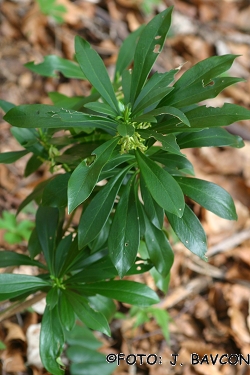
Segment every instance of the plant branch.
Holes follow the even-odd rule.
[[[20,303],[21,302],[14,303],[6,309],[0,313],[0,322],[16,314],[21,312],[26,309],[30,307],[41,300],[46,296],[46,293],[40,292],[31,298]]]

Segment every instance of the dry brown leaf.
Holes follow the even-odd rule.
[[[27,369],[25,365],[24,360],[20,352],[16,351],[11,353],[11,352],[6,351],[1,355],[2,365],[3,371],[5,371],[7,373],[22,373],[22,372],[26,373]]]
[[[8,332],[6,337],[5,338],[5,343],[7,344],[11,343],[11,341],[15,340],[19,340],[23,342],[26,342],[26,338],[23,331],[20,326],[16,324],[9,321],[5,321],[2,323],[5,328],[6,328]]]
[[[46,32],[46,26],[48,22],[48,20],[46,16],[42,14],[40,10],[37,2],[34,2],[33,6],[24,19],[22,25],[22,31],[27,38],[30,42],[30,43],[35,44],[47,45],[49,42],[48,34]]]

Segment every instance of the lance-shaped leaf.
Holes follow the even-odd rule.
[[[56,207],[60,208],[61,207],[66,207],[67,205],[67,191],[68,183],[70,176],[69,172],[64,174],[58,175],[52,180],[48,182],[44,189],[42,199],[42,204],[45,206]]]
[[[75,45],[76,57],[83,72],[89,81],[95,88],[100,94],[105,101],[114,109],[116,113],[120,113],[117,99],[116,98],[115,93],[103,61],[96,51],[92,49],[89,43],[85,40],[78,36],[76,36],[75,41]]]
[[[68,302],[72,307],[79,319],[88,327],[94,330],[97,330],[109,336],[110,336],[110,329],[107,320],[104,315],[96,311],[90,307],[87,299],[76,293],[68,290],[63,292],[67,298]]]
[[[221,107],[212,107],[200,106],[189,111],[185,113],[192,127],[188,128],[180,123],[180,121],[173,119],[166,121],[161,122],[157,127],[156,125],[157,131],[172,132],[192,132],[195,130],[201,130],[206,128],[215,127],[226,126],[231,124],[236,121],[245,120],[250,119],[250,110],[240,106],[234,104],[226,103]]]
[[[174,256],[172,249],[168,240],[164,232],[153,225],[149,220],[146,214],[144,216],[146,230],[145,231],[145,241],[150,259],[159,273],[165,278],[168,274],[173,264]]]
[[[71,345],[66,349],[67,357],[70,361],[70,374],[75,375],[95,375],[97,369],[99,374],[106,375],[112,375],[117,367],[117,363],[108,363],[106,360],[106,355],[97,351],[92,348],[93,339],[88,336],[86,338],[86,333],[79,332],[78,337],[79,335],[78,342]],[[78,332],[81,327],[77,326]],[[102,346],[102,344],[98,346]]]
[[[75,283],[84,283],[91,282],[100,281],[113,278],[117,276],[117,272],[113,264],[108,256],[103,257],[103,258],[96,262],[92,263],[91,264],[84,268],[84,272],[80,271],[80,272],[74,274],[74,275],[67,279],[66,283],[71,286]]]
[[[59,57],[55,55],[49,55],[44,57],[44,61],[42,63],[36,64],[33,62],[26,63],[24,66],[30,70],[42,76],[49,77],[58,77],[58,73],[57,75],[56,72],[60,72],[64,76],[68,78],[82,79],[86,79],[81,69],[78,64],[72,61]]]
[[[115,132],[116,125],[116,121],[100,116],[94,116],[68,109],[60,108],[53,106],[41,104],[34,104],[30,105],[23,105],[12,108],[3,118],[12,125],[23,128],[73,128],[100,128],[113,133]]]
[[[152,155],[151,158],[152,159],[166,166],[165,169],[172,175],[174,175],[180,171],[184,173],[188,173],[189,174],[194,175],[194,170],[192,165],[188,159],[183,155],[180,155],[170,154],[162,150]]]
[[[59,298],[59,307],[58,311],[59,313],[61,322],[63,326],[67,331],[71,331],[74,327],[75,326],[76,318],[74,310],[72,306],[69,302],[64,292],[65,291],[61,291]]]
[[[7,164],[12,163],[18,160],[29,152],[28,150],[19,150],[21,151],[5,152],[0,154],[0,163],[4,163]]]
[[[111,281],[99,282],[88,284],[74,286],[77,290],[84,293],[99,294],[122,302],[140,306],[146,306],[160,302],[157,295],[154,291],[144,284],[136,282],[125,280],[113,280]]]
[[[121,76],[125,69],[129,66],[133,59],[136,46],[138,38],[145,26],[146,25],[143,25],[133,32],[125,39],[120,48],[119,51],[116,64],[115,77],[116,78],[118,74]]]
[[[172,228],[180,240],[184,245],[187,248],[202,259],[206,260],[205,254],[207,250],[206,236],[203,228],[199,220],[192,210],[186,204],[182,218],[179,218],[175,215],[170,214],[169,212],[166,212],[166,215],[169,221]]]
[[[147,215],[150,220],[158,229],[162,229],[163,223],[164,214],[164,210],[160,207],[152,197],[148,190],[142,177],[140,179],[140,183],[141,193],[144,204],[144,208]]]
[[[180,155],[182,155],[179,145],[177,144],[175,135],[172,134],[164,135],[158,132],[153,130],[147,129],[148,130],[143,130],[139,131],[139,132],[143,138],[148,138],[152,137],[159,141],[160,143],[161,141],[162,146],[161,148],[169,153]]]
[[[79,249],[81,249],[96,238],[108,219],[109,215],[111,211],[117,194],[121,185],[123,179],[128,170],[126,168],[125,172],[123,171],[110,180],[96,195],[91,201],[83,213],[80,220],[78,230],[78,243]]]
[[[134,184],[130,181],[125,188],[118,204],[116,210],[111,227],[108,242],[109,251],[110,257],[121,279],[134,264],[138,250],[140,238],[140,229],[134,188]]]
[[[177,135],[177,141],[181,149],[182,148],[209,147],[213,146],[218,147],[223,147],[228,146],[238,148],[244,147],[244,143],[241,137],[230,134],[226,129],[220,128],[212,128],[210,129],[204,129],[200,131],[188,134],[183,134]]]
[[[4,273],[0,275],[0,286],[1,284],[0,299],[1,301],[16,297],[25,293],[33,293],[37,291],[46,287],[52,286],[46,281],[38,277],[26,275],[18,274],[10,274]]]
[[[50,273],[54,274],[54,263],[56,240],[58,223],[59,221],[59,211],[57,208],[40,206],[38,209],[36,216],[36,230],[43,252],[46,261],[49,269]]]
[[[113,300],[109,298],[99,295],[95,296],[93,296],[88,298],[88,299],[90,302],[91,307],[100,312],[104,315],[109,322],[110,322],[114,315],[116,311],[116,306]]]
[[[165,99],[163,99],[160,105],[171,105],[179,107],[183,107],[206,99],[215,97],[226,87],[242,80],[237,78],[227,77],[217,77],[221,74],[228,70],[237,56],[229,54],[222,56],[216,56],[210,57],[198,63],[186,71],[174,85],[175,90]]]
[[[93,190],[98,180],[100,174],[104,166],[108,161],[118,141],[117,137],[106,142],[96,149],[92,154],[96,155],[96,158],[93,163],[89,166],[86,165],[85,161],[79,164],[72,174],[69,180],[68,193],[68,206],[69,214],[73,210],[79,205],[87,199]]]
[[[72,234],[69,235],[62,238],[57,247],[55,253],[55,259],[54,264],[55,262],[54,269],[54,275],[58,278],[65,276],[63,271],[65,267],[69,266],[69,263],[67,263],[68,255],[71,250],[72,252],[72,244],[73,246],[72,239]]]
[[[117,114],[108,104],[99,102],[90,102],[85,104],[84,107],[92,110],[100,114],[101,113],[112,117],[116,117],[117,115]]]
[[[204,85],[202,81],[195,84],[190,87],[178,90],[176,90],[176,96],[174,96],[174,89],[173,92],[173,97],[171,98],[165,97],[159,105],[165,105],[170,104],[178,107],[182,107],[190,105],[204,100],[211,99],[215,97],[222,91],[227,87],[240,82],[244,81],[244,79],[231,77],[219,77],[213,79],[208,85]]]
[[[139,151],[136,151],[136,155],[140,170],[146,185],[149,191],[156,202],[164,209],[169,212],[170,212],[179,217],[182,217],[185,205],[183,193],[182,193],[181,189],[172,176],[153,161]]]
[[[36,260],[34,260],[27,256],[23,254],[21,254],[11,251],[0,251],[0,268],[4,268],[12,266],[29,265],[38,267],[47,270],[47,267],[43,264]]]
[[[134,66],[132,75],[131,90],[131,95],[130,100],[132,104],[134,103],[141,90],[144,85],[154,63],[162,49],[166,38],[167,33],[169,29],[171,21],[171,14],[174,7],[170,7],[159,14],[155,17],[146,25],[141,34],[135,51],[134,62]]]
[[[180,186],[183,191],[183,193],[210,211],[214,213],[218,216],[228,220],[237,220],[237,216],[234,203],[232,198],[228,192],[221,187],[214,183],[199,179],[194,178],[182,177],[174,177]]]
[[[147,82],[141,91],[136,100],[133,107],[132,114],[134,116],[142,110],[156,103],[155,107],[161,99],[170,93],[174,88],[168,86],[174,79],[175,74],[177,73],[179,69],[175,69],[165,73],[160,73],[156,72]]]
[[[131,82],[132,74],[131,70],[124,70],[122,74],[122,89],[124,97],[124,102],[123,100],[124,105],[127,105],[129,103],[130,99]]]
[[[182,123],[190,127],[190,123],[189,120],[185,114],[180,110],[174,107],[168,106],[164,106],[159,108],[158,108],[146,113],[145,115],[160,116],[158,115],[166,114],[174,117],[178,119],[178,124],[181,123]]]
[[[63,350],[64,340],[65,342],[63,328],[60,321],[58,311],[57,304],[52,310],[47,306],[44,313],[41,326],[40,341],[40,354],[42,362],[47,371],[55,375],[63,375],[64,373],[60,365],[60,356]]]

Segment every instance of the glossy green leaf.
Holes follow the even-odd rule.
[[[166,114],[174,117],[178,119],[178,124],[181,123],[185,124],[185,125],[190,127],[191,126],[189,120],[185,114],[180,110],[174,107],[167,106],[163,106],[163,107],[158,108],[151,111],[147,113],[147,115],[160,116],[158,115]]]
[[[88,246],[91,250],[91,253],[95,253],[95,252],[104,248],[106,248],[106,244],[109,234],[111,222],[111,219],[109,218],[104,225],[99,233],[95,239],[88,244]]]
[[[107,363],[105,355],[89,348],[86,344],[83,350],[83,347],[79,345],[70,346],[67,350],[67,357],[71,360],[70,370],[70,374],[75,375],[96,375],[97,368],[100,374],[105,375],[111,375],[117,366],[116,363]],[[94,357],[94,362],[93,360]]]
[[[46,206],[62,208],[60,207],[66,207],[67,205],[67,194],[68,182],[70,177],[70,173],[64,173],[66,174],[56,175],[53,180],[49,181],[47,185],[45,186],[42,197],[42,205]]]
[[[146,228],[145,233],[145,241],[150,259],[159,273],[165,278],[168,274],[173,264],[174,256],[172,249],[168,240],[164,232],[153,225],[148,218],[147,215],[144,215],[145,225]]]
[[[241,137],[230,134],[226,129],[220,128],[212,128],[210,129],[204,129],[200,131],[188,134],[182,134],[179,136],[177,136],[177,141],[181,149],[182,148],[208,147],[214,146],[217,147],[223,147],[228,146],[238,148],[244,147],[244,143]]]
[[[85,40],[78,36],[76,36],[75,41],[75,47],[76,57],[83,72],[89,81],[95,88],[100,94],[105,101],[114,109],[116,113],[120,113],[119,109],[118,102],[115,95],[114,90],[105,66],[103,61],[94,49],[92,49],[89,43]]]
[[[164,104],[170,104],[178,107],[182,107],[196,103],[204,100],[211,99],[215,97],[222,91],[227,87],[240,82],[244,81],[244,79],[231,77],[219,77],[214,79],[209,83],[205,87],[201,81],[189,88],[177,92],[175,97],[170,99],[167,97],[162,100],[161,105]],[[173,95],[175,91],[174,89]],[[174,99],[174,103],[172,102]]]
[[[129,35],[124,41],[119,50],[119,53],[117,58],[115,74],[115,79],[119,73],[120,77],[121,76],[125,69],[129,66],[133,59],[138,38],[145,26],[146,25],[143,25]]]
[[[98,193],[91,201],[83,213],[80,220],[78,230],[78,241],[79,249],[81,249],[85,246],[90,242],[95,239],[107,221],[114,204],[114,202],[118,192],[127,170],[123,171],[110,180]]]
[[[78,206],[87,199],[93,190],[98,180],[100,174],[104,166],[108,161],[118,141],[117,137],[106,142],[96,149],[93,153],[96,157],[93,163],[89,166],[86,165],[85,161],[78,165],[72,174],[69,180],[68,191],[68,207],[69,213],[71,212]]]
[[[61,239],[61,240],[58,245],[55,252],[54,265],[54,275],[59,278],[64,276],[63,268],[67,266],[65,265],[68,255],[72,248],[71,249],[72,243],[72,234],[70,234]]]
[[[130,70],[124,70],[122,74],[122,89],[124,97],[124,105],[128,105],[128,104],[130,100],[131,82],[132,75],[132,71]]]
[[[79,251],[78,246],[78,240],[77,235],[70,244],[68,242],[70,237],[68,235],[69,239],[63,239],[63,241],[59,243],[57,248],[56,251],[56,259],[55,257],[56,265],[56,271],[58,275],[58,277],[62,277],[73,270],[77,267],[80,262],[80,260],[83,261],[89,255],[88,251],[87,253],[83,251]],[[59,260],[60,256],[58,250],[62,252],[62,256],[63,260]],[[68,243],[68,252],[66,249]],[[80,266],[81,268],[81,263]]]
[[[164,151],[160,150],[152,155],[151,158],[152,159],[166,166],[165,168],[169,173],[173,175],[177,173],[175,172],[181,171],[186,172],[192,175],[194,175],[194,170],[192,165],[188,159],[183,155],[180,155],[170,154]]]
[[[113,278],[117,276],[117,272],[114,266],[109,257],[105,257],[93,263],[84,268],[84,272],[80,271],[81,272],[76,273],[67,280],[67,284],[69,285],[73,285],[75,283],[81,283],[92,282],[101,281],[107,279]]]
[[[38,155],[32,155],[28,161],[25,167],[24,176],[27,177],[38,170],[39,168],[43,163],[43,161],[36,156]]]
[[[154,291],[144,284],[126,280],[113,280],[111,281],[99,282],[83,285],[77,285],[76,289],[84,293],[100,294],[109,298],[115,299],[122,302],[141,306],[145,306],[157,303],[160,301],[157,295]]]
[[[116,311],[116,306],[113,300],[104,296],[98,295],[90,297],[87,299],[90,301],[90,305],[96,310],[100,312],[106,317],[107,321],[109,321],[110,322],[114,315]]]
[[[232,198],[228,192],[216,184],[203,180],[194,178],[180,177],[174,177],[180,186],[183,191],[183,193],[210,211],[214,213],[218,216],[228,220],[237,220],[237,216],[234,203]]]
[[[28,150],[22,150],[18,151],[8,152],[0,153],[0,163],[4,163],[7,164],[12,163],[18,160],[29,152]]]
[[[65,294],[63,290],[62,290],[60,294],[59,301],[59,310],[58,308],[60,318],[62,325],[67,331],[71,331],[74,327],[76,322],[76,318],[75,313]]]
[[[133,105],[141,90],[144,85],[154,63],[162,49],[170,26],[171,20],[171,14],[174,7],[170,7],[156,16],[146,25],[141,34],[138,42],[136,48],[134,58],[134,66],[132,74],[131,89],[131,94],[130,101]]]
[[[45,265],[36,260],[34,260],[29,257],[25,255],[21,254],[11,251],[0,251],[0,268],[3,268],[12,266],[29,265],[38,267],[46,270],[47,268]]]
[[[98,102],[91,102],[86,104],[85,103],[84,107],[92,110],[98,113],[101,113],[112,117],[116,117],[117,116],[117,112],[112,109],[109,104]]]
[[[191,125],[190,129],[184,126],[178,121],[174,119],[172,120],[164,121],[157,126],[157,131],[172,132],[182,132],[180,131],[188,132],[192,132],[195,130],[201,130],[205,128],[225,126],[229,125],[237,121],[250,119],[250,110],[240,106],[234,104],[226,103],[221,107],[212,107],[200,106],[185,113]]]
[[[96,311],[90,307],[88,302],[86,298],[85,298],[80,295],[68,290],[64,292],[69,304],[70,304],[78,317],[86,326],[92,329],[97,330],[109,336],[110,336],[110,329],[107,320],[104,315]]]
[[[16,297],[26,292],[29,293],[34,293],[35,291],[51,286],[48,282],[38,277],[26,275],[18,274],[10,274],[4,273],[0,275],[0,286],[1,284],[0,299],[1,301]]]
[[[207,245],[206,236],[203,228],[199,220],[192,210],[186,204],[182,218],[179,218],[175,215],[166,212],[166,215],[169,221],[172,228],[180,240],[184,245],[187,248],[202,259],[206,260],[205,254],[207,250]]]
[[[225,87],[242,80],[241,79],[228,77],[217,77],[221,74],[228,70],[237,56],[229,54],[227,55],[210,57],[198,63],[186,71],[174,85],[175,90],[165,99],[163,99],[160,105],[170,105],[179,107],[183,107],[207,99],[216,97]]]
[[[111,157],[105,166],[104,165],[103,172],[111,170],[115,168],[121,164],[131,161],[135,161],[135,156],[131,154],[122,154],[122,155],[118,152],[115,154],[114,152]],[[130,165],[132,169],[132,164],[130,164]]]
[[[183,194],[179,186],[171,175],[150,159],[139,151],[136,151],[136,155],[142,176],[149,191],[156,202],[164,209],[169,212],[170,212],[179,217],[182,217],[185,205],[184,198]]]
[[[68,78],[82,79],[86,79],[83,73],[78,64],[72,61],[59,57],[55,55],[49,55],[44,57],[44,61],[42,63],[36,64],[33,62],[26,63],[24,66],[30,70],[42,76],[49,77],[58,77],[58,73],[57,75],[56,72],[60,72],[64,76]]]
[[[103,344],[96,338],[94,334],[90,329],[85,326],[84,326],[79,322],[77,322],[73,329],[69,332],[66,332],[66,339],[67,343],[71,346],[76,345],[81,346],[82,350],[87,347],[88,348],[94,350],[99,349]]]
[[[36,229],[37,233],[43,252],[45,259],[49,269],[50,273],[54,274],[54,261],[56,241],[58,223],[59,219],[59,211],[57,208],[51,207],[39,206],[36,216]]]
[[[30,105],[21,105],[10,110],[3,118],[13,126],[29,128],[74,128],[100,128],[108,131],[115,132],[116,123],[112,120],[99,116],[94,116],[75,111],[48,105],[40,104],[34,104]]]
[[[59,291],[57,287],[52,287],[48,293],[47,292],[46,299],[46,305],[49,306],[50,309],[52,309],[58,304],[59,296]]]
[[[162,229],[163,225],[164,211],[156,202],[152,197],[148,190],[142,177],[140,179],[140,183],[141,193],[144,204],[144,209],[151,223],[157,227],[158,229]]]
[[[181,151],[180,153],[180,148],[176,141],[176,136],[172,134],[164,135],[156,131],[152,130],[148,129],[150,130],[146,130],[140,131],[140,133],[144,138],[152,137],[156,140],[160,142],[161,142],[162,146],[161,148],[166,151],[173,154],[182,155]]]
[[[164,73],[160,73],[156,72],[147,82],[141,91],[136,100],[133,107],[132,114],[135,115],[144,109],[156,103],[156,104],[173,90],[173,87],[167,87],[174,79],[174,75],[177,73],[178,69],[177,69]]]
[[[33,230],[29,239],[28,246],[29,256],[30,254],[31,259],[33,259],[39,254],[43,251],[42,250],[37,233],[36,228],[36,226]]]
[[[130,180],[127,185],[121,196],[118,204],[116,210],[111,227],[108,241],[108,245],[110,257],[121,278],[124,276],[134,263],[138,251],[140,236],[139,218],[138,215],[134,187],[133,183]]]
[[[45,367],[51,374],[56,375],[63,375],[64,372],[57,360],[59,359],[62,352],[65,339],[64,338],[63,328],[60,321],[58,313],[57,306],[53,309],[51,309],[47,306],[44,313],[41,326],[40,341],[40,354],[42,362]]]

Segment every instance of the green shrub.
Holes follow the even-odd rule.
[[[0,274],[1,300],[11,299],[20,300],[40,290],[47,293],[47,305],[42,322],[40,345],[41,358],[46,369],[54,375],[63,374],[60,358],[65,340],[65,331],[73,330],[76,315],[87,327],[110,335],[109,321],[115,310],[113,299],[138,306],[148,306],[159,301],[157,294],[144,284],[117,278],[151,271],[157,285],[161,290],[166,291],[174,255],[163,224],[165,216],[179,240],[196,255],[204,259],[207,248],[206,236],[198,218],[185,202],[185,195],[220,217],[230,220],[236,220],[237,216],[232,198],[225,190],[214,184],[194,177],[193,166],[180,150],[188,147],[229,146],[238,148],[243,146],[242,138],[229,134],[223,127],[236,121],[250,119],[250,111],[237,105],[229,104],[216,108],[196,105],[200,101],[215,97],[226,87],[243,80],[223,75],[231,66],[236,55],[215,56],[200,62],[187,71],[175,82],[175,75],[180,69],[175,69],[165,73],[151,73],[152,67],[163,47],[171,21],[172,6],[152,19],[149,24],[140,28],[126,39],[121,47],[117,61],[114,80],[111,81],[101,58],[90,46],[88,42],[77,36],[75,40],[76,63],[50,55],[39,66],[32,63],[26,64],[30,69],[47,76],[54,76],[57,70],[67,77],[87,79],[93,87],[90,96],[69,98],[59,93],[50,93],[54,105],[39,104],[15,106],[2,100],[1,105],[7,112],[4,118],[13,126],[12,133],[24,149],[20,151],[0,154],[0,162],[12,162],[27,154],[32,154],[25,169],[25,177],[34,172],[44,163],[49,164],[53,177],[37,185],[34,190],[20,205],[18,213],[32,200],[37,201],[36,225],[32,232],[28,245],[29,256],[3,251],[0,266],[4,267],[25,264],[33,264],[41,268],[39,276]],[[79,208],[82,212],[78,225],[72,225],[73,215]],[[33,259],[41,252],[45,260],[45,264]],[[128,68],[133,60],[133,70]]]

